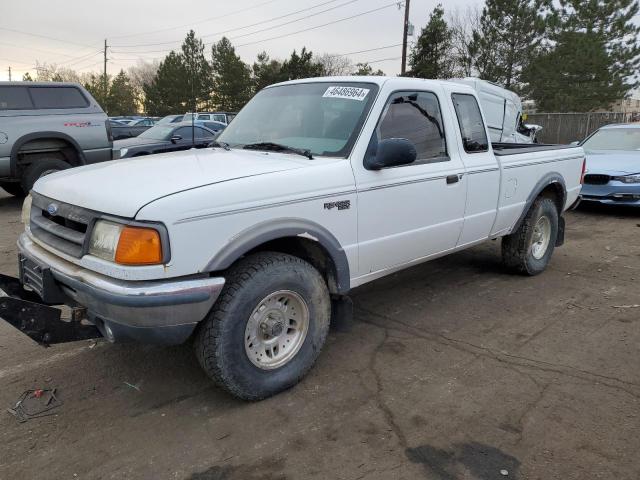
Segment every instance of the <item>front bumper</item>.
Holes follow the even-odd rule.
[[[207,314],[217,299],[225,283],[222,277],[207,277],[145,281],[129,281],[114,279],[85,269],[63,259],[42,248],[24,233],[19,237],[18,244],[21,261],[21,279],[24,285],[33,289],[46,301],[59,298],[56,288],[71,301],[65,303],[78,305],[87,308],[87,318],[98,327],[103,335],[111,341],[131,339],[145,343],[178,344],[184,342],[192,333],[196,326]],[[52,278],[52,282],[38,281],[47,277]]]
[[[581,196],[583,201],[597,202],[605,204],[609,204],[635,206],[640,206],[640,184],[625,184],[621,182],[609,182],[608,184],[602,185],[584,184],[581,192]]]

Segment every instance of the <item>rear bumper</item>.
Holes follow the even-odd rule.
[[[85,307],[89,318],[109,340],[114,341],[127,338],[146,343],[178,344],[184,342],[191,334],[199,321],[203,319],[216,301],[225,283],[222,277],[209,277],[145,281],[127,281],[110,278],[83,268],[54,255],[35,243],[26,234],[22,234],[18,242],[21,261],[21,279],[26,287],[32,286],[44,299],[56,297],[57,292],[51,290],[59,289],[70,302],[64,302]],[[43,282],[39,286],[37,276],[46,271],[50,272],[53,282]],[[33,272],[24,270],[27,263],[36,273],[35,285]]]

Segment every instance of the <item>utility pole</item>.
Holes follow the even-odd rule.
[[[10,67],[9,65],[8,70],[9,81],[12,81],[12,77],[11,66]]]
[[[108,90],[107,73],[107,50],[108,46],[107,43],[107,39],[105,39],[104,42],[104,57],[103,78],[103,102],[105,102],[107,97]]]
[[[407,44],[408,31],[409,23],[409,16],[410,0],[405,0],[405,9],[404,22],[403,33],[402,52],[402,56],[401,75],[404,75],[406,72]]]

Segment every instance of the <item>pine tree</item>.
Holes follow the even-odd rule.
[[[143,86],[145,97],[144,105],[147,113],[151,115],[163,116],[165,115],[186,112],[189,104],[190,96],[185,87],[185,80],[188,74],[181,55],[171,51],[159,65],[156,76],[151,83]]]
[[[356,71],[352,74],[355,76],[383,76],[386,74],[380,69],[374,71],[370,64],[366,63],[356,63]]]
[[[117,115],[129,115],[134,113],[138,110],[136,102],[136,93],[128,77],[122,69],[117,76],[116,75],[110,85],[106,108],[108,114],[112,116]]]
[[[187,74],[183,81],[183,87],[188,98],[188,108],[193,111],[207,107],[210,101],[212,85],[212,76],[211,66],[205,56],[205,47],[201,39],[196,38],[194,30],[190,30],[185,39],[182,45],[181,50],[182,61]]]
[[[409,61],[410,69],[407,75],[415,77],[435,79],[444,78],[449,78],[453,76],[453,66],[451,51],[452,33],[447,24],[444,18],[444,9],[440,3],[434,9],[430,16],[429,21],[423,29],[416,43],[411,52]]]
[[[83,84],[87,90],[104,110],[109,114],[108,96],[108,92],[110,81],[111,81],[110,76],[107,75],[106,81],[107,87],[107,96],[104,91],[105,81],[104,74],[90,74]]]
[[[238,111],[246,104],[253,94],[253,87],[250,68],[236,55],[235,50],[230,41],[225,36],[221,40],[212,46],[212,60],[213,80],[212,84],[213,88],[212,101],[215,108],[225,111]]]
[[[257,57],[257,61],[252,65],[253,79],[253,88],[256,93],[265,87],[272,84],[287,80],[282,69],[282,63],[276,60],[271,60],[267,53],[263,51]]]
[[[612,103],[623,98],[634,88],[638,86],[637,70],[640,65],[640,46],[638,42],[639,27],[631,21],[639,12],[638,0],[560,0],[560,7],[554,16],[549,44],[542,49],[529,68],[527,74],[531,87],[531,96],[536,102],[538,109],[544,111],[588,111],[610,107]]]
[[[307,51],[305,46],[303,47],[299,56],[295,50],[293,51],[290,58],[284,61],[282,65],[282,71],[285,80],[291,80],[323,76],[323,66],[320,64],[314,61],[312,51]]]
[[[521,73],[528,68],[534,53],[541,43],[546,33],[546,24],[544,15],[550,7],[550,0],[487,0],[480,19],[480,28],[474,32],[472,42],[470,47],[472,55],[475,59],[475,66],[481,78],[500,84],[506,88],[522,92],[527,87]]]

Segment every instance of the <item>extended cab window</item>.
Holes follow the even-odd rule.
[[[15,110],[32,109],[33,105],[27,89],[26,87],[10,86],[2,86],[0,89],[0,110]]]
[[[381,117],[375,132],[378,142],[386,139],[397,138],[407,139],[413,143],[417,152],[416,161],[410,165],[418,163],[431,163],[448,161],[444,129],[439,103],[435,94],[428,92],[398,92],[391,95]]]
[[[72,87],[28,87],[36,109],[58,109],[81,108],[89,106],[88,102],[79,89]]]
[[[452,98],[462,136],[463,146],[466,152],[471,153],[484,152],[488,151],[488,141],[484,124],[479,106],[474,96],[467,94],[461,94],[453,93]]]

